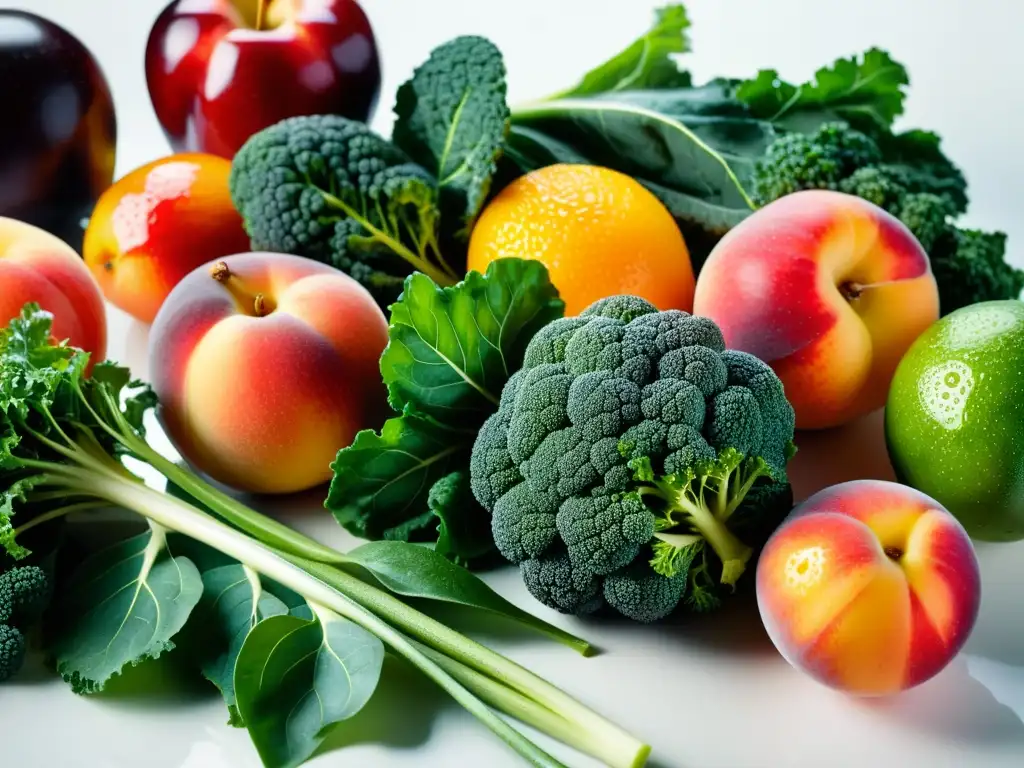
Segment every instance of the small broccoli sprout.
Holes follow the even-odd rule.
[[[50,597],[50,582],[45,572],[37,566],[28,565],[15,567],[0,574],[0,683],[12,677],[22,668],[26,650],[25,638],[17,626],[35,621],[43,612]]]
[[[726,348],[721,331],[712,321],[677,310],[661,311],[638,297],[616,296],[599,301],[574,318],[560,319],[538,333],[527,349],[523,368],[508,383],[499,409],[478,434],[471,464],[471,486],[478,501],[491,512],[495,545],[506,559],[519,565],[527,588],[536,599],[561,612],[579,614],[606,609],[643,623],[662,619],[680,606],[697,613],[714,610],[743,577],[758,549],[793,505],[786,470],[793,453],[794,412],[774,371],[756,357]]]

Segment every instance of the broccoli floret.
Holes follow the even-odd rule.
[[[0,575],[0,682],[8,679],[19,671],[23,663],[25,652],[25,638],[17,626],[26,626],[41,616],[50,598],[50,582],[45,572],[37,566],[28,565],[14,567]]]
[[[1019,298],[1024,285],[1024,272],[1005,262],[1005,234],[957,228],[955,218],[967,208],[966,181],[961,171],[940,151],[938,137],[918,130],[873,138],[848,127],[828,124],[812,135],[786,134],[771,142],[763,158],[755,164],[752,182],[754,199],[762,206],[782,196],[805,189],[831,189],[861,197],[900,219],[927,252],[938,288],[941,314],[945,315],[961,307],[978,302]]]
[[[399,148],[371,131],[364,123],[331,114],[288,118],[253,135],[233,157],[229,188],[235,206],[241,214],[254,250],[269,250],[300,255],[336,266],[358,280],[385,306],[399,297],[404,278],[415,269],[425,273],[441,285],[453,285],[457,277],[443,260],[438,248],[438,194],[435,180],[425,169],[411,161]]]
[[[871,138],[842,124],[830,123],[820,127],[816,133],[809,135],[797,133],[784,134],[769,145],[764,155],[755,165],[752,182],[754,202],[763,205],[785,195],[808,189],[838,189],[841,181],[860,168],[882,162],[882,152]]]
[[[5,624],[0,624],[0,682],[5,682],[19,672],[24,662],[26,647],[24,637],[18,629]]]
[[[597,302],[574,318],[555,321],[536,335],[525,352],[525,364],[504,389],[498,410],[476,437],[471,464],[471,487],[476,498],[490,513],[495,544],[503,557],[519,566],[530,593],[550,607],[569,613],[586,613],[604,606],[636,621],[656,621],[683,604],[694,610],[710,610],[740,578],[752,556],[793,504],[785,468],[793,454],[794,412],[773,369],[750,354],[726,349],[721,331],[712,321],[677,310],[659,311],[641,298],[619,296]]]
[[[903,196],[901,200],[892,210],[916,237],[924,249],[931,254],[935,253],[940,241],[950,236],[954,230],[950,220],[956,213],[954,205],[948,198],[930,193],[911,193]]]
[[[1006,234],[999,232],[985,232],[977,230],[953,228],[950,233],[936,244],[931,256],[932,269],[939,287],[941,313],[945,315],[967,305],[990,300],[1019,299],[1024,288],[1024,272],[1005,262]]]

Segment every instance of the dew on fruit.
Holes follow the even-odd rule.
[[[924,411],[941,426],[948,430],[959,429],[966,419],[965,409],[970,394],[974,387],[974,377],[971,367],[964,362],[957,360],[949,360],[926,370],[919,380],[918,387],[919,400]]]
[[[951,349],[963,349],[976,346],[1002,334],[1024,322],[1024,318],[1017,312],[1005,306],[973,306],[966,312],[948,315],[945,319],[945,341]]]
[[[810,546],[792,553],[788,558],[784,567],[785,580],[788,588],[798,593],[803,594],[821,578],[826,560],[826,554],[824,548],[820,546]]]

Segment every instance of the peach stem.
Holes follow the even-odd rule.
[[[257,13],[255,26],[255,30],[258,31],[262,30],[266,14],[266,10],[269,0],[257,0]]]
[[[226,262],[220,261],[211,266],[210,274],[213,279],[224,285],[244,310],[247,306],[252,309],[246,312],[258,317],[263,317],[271,313],[275,309],[273,305],[262,292],[252,293],[245,289],[238,277],[232,273]]]

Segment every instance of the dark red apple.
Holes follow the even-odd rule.
[[[381,70],[376,42],[368,18],[355,0],[174,0],[158,18],[150,34],[146,54],[146,72],[150,95],[158,118],[175,152],[203,152],[231,158],[251,135],[286,118],[299,115],[336,114],[368,123],[376,107],[381,87]]]
[[[0,216],[18,219],[50,232],[80,251],[85,223],[98,199],[112,182],[115,164],[116,120],[110,88],[97,62],[82,42],[60,26],[27,11],[0,10],[0,199]]]

